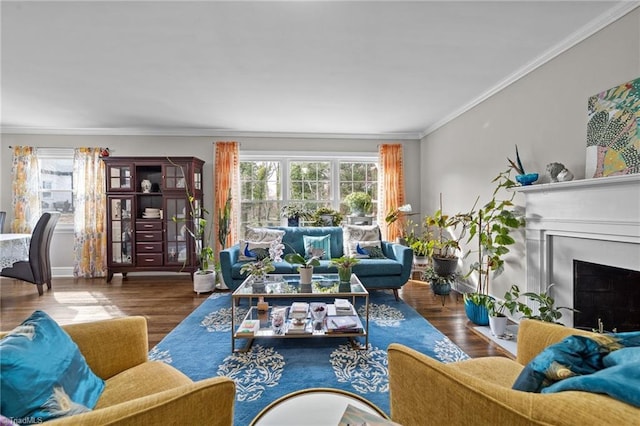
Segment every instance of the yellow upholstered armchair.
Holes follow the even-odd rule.
[[[62,326],[77,345],[94,373],[107,383],[93,411],[52,420],[46,424],[55,425],[180,425],[191,424],[228,426],[233,424],[233,406],[235,398],[235,384],[230,378],[220,377],[194,382],[176,369],[162,362],[148,360],[148,341],[146,320],[142,317],[127,317],[94,322]]]
[[[602,394],[577,391],[568,391],[546,394],[517,391],[511,388],[523,368],[546,347],[561,341],[569,335],[588,335],[592,333],[558,325],[532,320],[525,320],[520,323],[518,336],[516,361],[501,357],[487,357],[446,364],[440,362],[399,344],[391,344],[388,349],[391,419],[405,426],[430,424],[465,425],[569,425],[640,424],[640,409]]]

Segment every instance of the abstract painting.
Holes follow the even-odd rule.
[[[640,173],[640,78],[633,80],[607,90],[590,97],[588,103],[587,152],[585,177],[600,177]]]

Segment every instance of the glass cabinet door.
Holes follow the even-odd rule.
[[[198,191],[203,189],[202,182],[202,170],[201,168],[196,166],[194,169],[193,177],[194,179],[194,189]]]
[[[189,264],[190,258],[189,252],[191,245],[192,238],[189,232],[191,226],[189,222],[192,218],[189,206],[185,197],[171,197],[167,196],[165,199],[165,205],[164,214],[166,229],[166,248],[165,255],[166,264],[171,264],[175,265],[180,264]]]
[[[133,166],[129,164],[111,164],[106,167],[107,179],[107,184],[108,186],[107,191],[131,191],[133,188],[132,183],[132,174]]]
[[[133,260],[133,228],[132,223],[133,201],[133,197],[117,197],[109,196],[108,201],[111,229],[111,262],[115,264],[132,264]]]
[[[185,188],[187,183],[186,180],[187,173],[188,171],[186,166],[174,165],[170,164],[164,166],[164,188],[168,190],[179,189]]]

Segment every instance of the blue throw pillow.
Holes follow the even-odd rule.
[[[322,260],[327,260],[331,259],[330,240],[330,235],[319,236],[315,236],[303,235],[303,243],[305,250],[305,257],[308,258],[312,257],[312,250],[323,250],[324,254],[318,258]]]
[[[22,420],[30,418],[38,422],[49,420],[53,418],[84,412],[94,408],[105,387],[104,381],[94,374],[76,345],[62,328],[43,311],[35,311],[32,315],[0,341],[0,369],[2,378],[0,385],[1,402],[0,410],[4,416]]]
[[[546,387],[556,382],[573,376],[593,373],[603,368],[602,357],[607,354],[602,353],[600,345],[592,339],[582,336],[569,336],[562,341],[546,348],[525,367],[514,384],[512,389],[531,392],[540,392]]]

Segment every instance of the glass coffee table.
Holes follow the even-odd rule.
[[[263,283],[254,283],[252,277],[248,277],[232,294],[231,346],[233,352],[245,352],[249,350],[255,338],[348,338],[354,349],[366,350],[368,346],[369,304],[369,294],[356,275],[352,274],[349,283],[341,283],[337,274],[313,274],[312,284],[300,284],[298,274],[270,274]],[[312,307],[324,303],[328,312],[323,320],[316,320],[310,316],[313,309],[309,309],[308,316],[303,319],[294,320],[291,308],[292,302],[307,303]],[[334,305],[335,299],[348,300],[353,308],[350,314],[337,312]],[[248,303],[248,311],[239,323],[236,317],[238,309],[244,302]],[[359,298],[363,301],[364,317],[360,319],[356,307],[356,302]],[[259,322],[254,331],[240,330],[239,326]],[[284,314],[284,322],[281,326],[278,321],[271,320],[280,313]],[[236,348],[236,340],[246,341],[242,347]],[[364,338],[364,345],[360,342],[360,338]],[[260,299],[266,303],[259,304]]]

